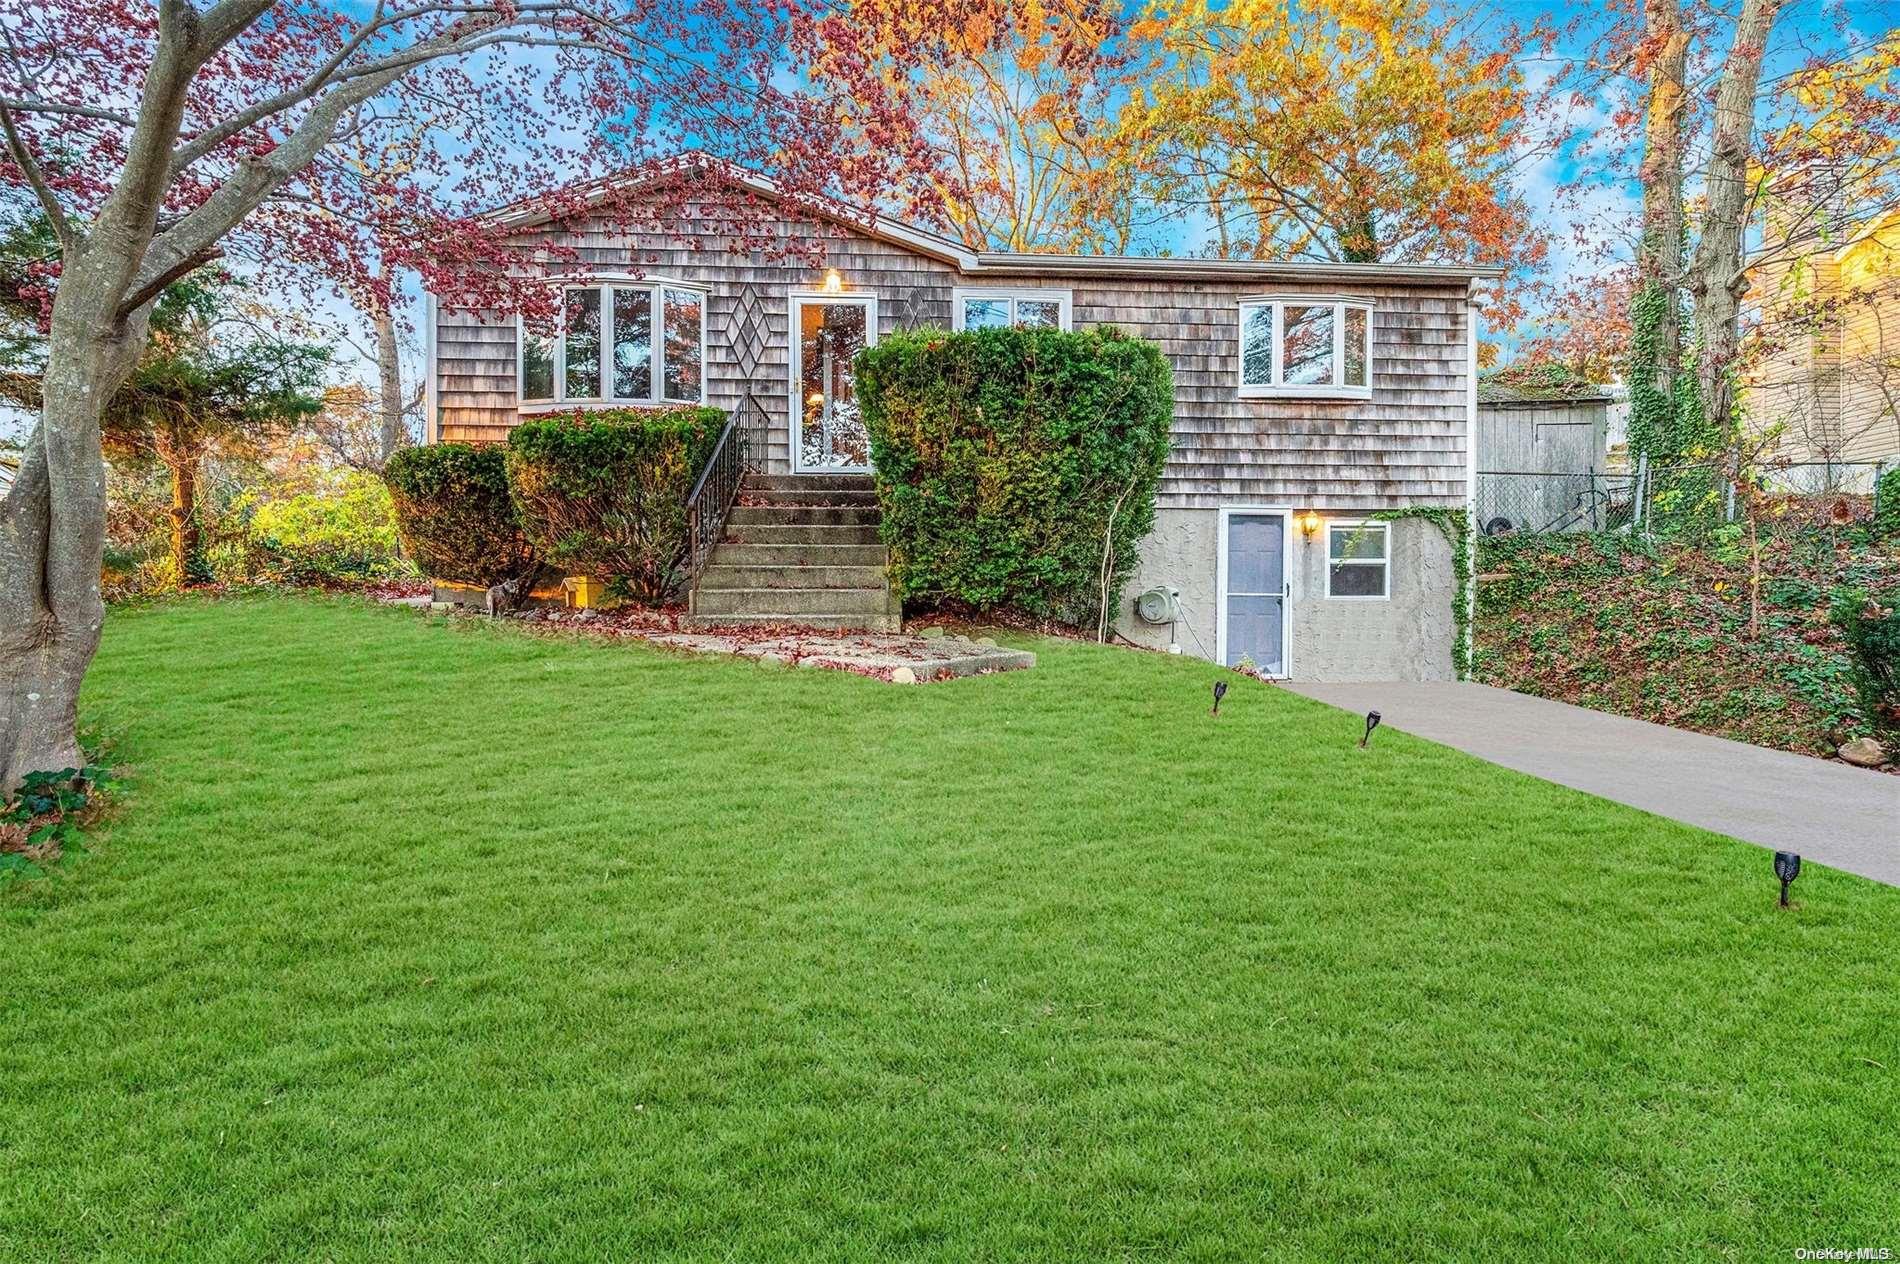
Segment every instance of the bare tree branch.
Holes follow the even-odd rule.
[[[7,150],[34,192],[48,218],[63,250],[77,246],[77,237],[63,209],[17,130],[12,110],[4,104],[0,104],[0,128],[4,133]]]

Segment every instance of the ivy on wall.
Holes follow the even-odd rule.
[[[1386,522],[1418,520],[1433,524],[1451,548],[1454,580],[1452,599],[1454,630],[1453,659],[1456,675],[1461,680],[1468,677],[1472,660],[1471,614],[1473,598],[1473,552],[1470,515],[1464,507],[1410,506],[1401,509],[1382,511],[1370,515],[1372,520]]]

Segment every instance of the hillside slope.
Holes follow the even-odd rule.
[[[1797,512],[1765,538],[1760,632],[1749,635],[1749,566],[1739,542],[1666,543],[1605,534],[1502,537],[1481,541],[1474,675],[1487,683],[1657,722],[1807,754],[1828,756],[1845,740],[1874,733],[1876,725],[1855,691],[1849,646],[1828,613],[1835,594],[1850,587],[1865,590],[1890,607],[1900,600],[1900,538],[1877,545],[1864,525],[1834,527]]]

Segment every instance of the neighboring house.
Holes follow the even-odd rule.
[[[1497,270],[1454,267],[989,254],[906,224],[783,199],[759,176],[726,173],[773,203],[787,238],[824,238],[824,266],[732,253],[694,221],[630,238],[587,216],[557,225],[533,210],[497,213],[530,260],[548,239],[577,246],[582,264],[541,265],[565,283],[566,336],[537,339],[512,316],[429,308],[429,440],[500,440],[522,416],[576,406],[705,401],[732,411],[750,431],[754,460],[774,487],[869,470],[867,444],[852,396],[851,352],[882,335],[907,327],[966,328],[1007,323],[1072,328],[1113,325],[1158,343],[1174,365],[1174,445],[1159,490],[1157,521],[1115,620],[1128,639],[1300,679],[1445,678],[1453,673],[1452,550],[1432,521],[1368,522],[1373,513],[1416,506],[1466,507],[1470,504],[1477,284]],[[1145,622],[1133,609],[1145,589],[1178,589],[1178,608],[1167,622]]]
[[[15,480],[18,464],[16,460],[9,456],[0,455],[0,496],[4,496],[11,488]]]
[[[1490,534],[1506,530],[1600,530],[1609,525],[1612,481],[1607,478],[1610,454],[1611,409],[1622,398],[1621,388],[1586,384],[1548,386],[1480,381],[1478,388],[1476,513],[1480,529]],[[1613,484],[1620,488],[1627,480],[1618,477]]]
[[[1746,400],[1751,421],[1758,430],[1780,426],[1779,457],[1790,464],[1862,466],[1853,482],[1870,481],[1872,463],[1900,461],[1900,211],[1891,212],[1865,225],[1841,246],[1819,249],[1798,260],[1779,260],[1760,267],[1754,279],[1756,330],[1772,350],[1751,373]]]

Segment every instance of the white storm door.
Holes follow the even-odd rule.
[[[1225,666],[1249,665],[1268,677],[1288,676],[1288,545],[1289,515],[1285,510],[1222,510],[1219,567],[1220,595],[1219,660]]]
[[[871,469],[868,433],[855,396],[852,362],[858,351],[876,343],[877,325],[876,298],[871,295],[822,295],[794,293],[790,299],[791,383],[790,401],[792,465],[795,473],[867,472]]]

